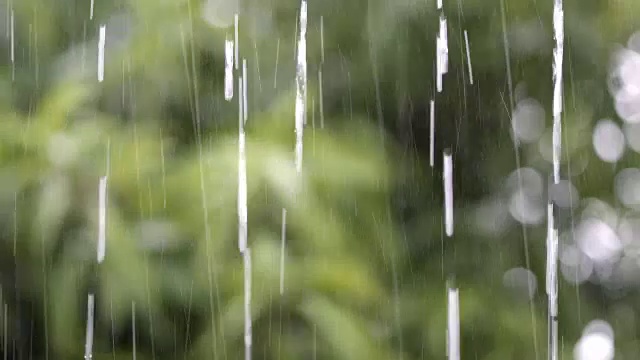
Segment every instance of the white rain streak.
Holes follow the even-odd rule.
[[[13,9],[11,10],[10,19],[10,59],[13,66],[15,63],[15,24],[14,15],[14,11]]]
[[[248,224],[247,205],[247,184],[246,165],[245,142],[244,122],[242,112],[243,105],[242,98],[239,96],[239,132],[238,167],[238,240],[239,252],[244,253],[247,248],[247,228]],[[242,93],[242,78],[238,78],[239,93]]]
[[[295,131],[296,135],[295,156],[295,163],[297,172],[301,174],[302,168],[303,146],[303,132],[306,103],[307,71],[306,54],[307,6],[307,0],[302,0],[300,12],[300,30],[298,42],[296,79],[297,89],[295,108]]]
[[[99,207],[98,238],[97,255],[97,259],[98,265],[102,263],[105,257],[106,249],[106,216],[107,188],[107,176],[102,176],[99,181]]]
[[[94,324],[94,317],[95,303],[94,294],[89,294],[87,301],[87,320],[85,344],[85,349],[84,358],[85,360],[92,359],[93,342]]]
[[[243,59],[242,79],[243,83],[242,90],[242,94],[243,118],[243,119],[246,124],[248,114],[248,110],[247,89],[247,66],[246,59]]]
[[[98,81],[101,82],[104,80],[104,59],[105,53],[106,31],[106,25],[101,25],[99,32],[98,55]]]
[[[437,53],[436,60],[437,76],[436,80],[437,86],[437,91],[440,92],[442,91],[442,81],[443,75],[448,72],[448,42],[447,25],[447,21],[445,16],[441,14],[440,17],[440,22],[439,33],[436,40],[437,44]]]
[[[90,20],[93,20],[94,12],[94,0],[91,0],[90,5]]]
[[[234,85],[233,74],[234,52],[234,42],[230,40],[225,40],[225,100],[230,101],[233,97]]]
[[[468,37],[467,30],[464,30],[464,34],[466,50],[467,62],[468,66],[469,78],[470,84],[473,85],[473,74],[471,61],[470,50],[469,42]]]
[[[554,360],[558,359],[558,325],[557,321],[558,311],[558,283],[557,274],[558,252],[558,235],[557,224],[555,224],[555,211],[553,203],[549,201],[547,212],[547,237],[546,241],[547,253],[546,280],[546,291],[548,298],[548,319],[549,323],[548,342],[549,359]]]
[[[320,126],[323,130],[324,128],[324,120],[323,99],[323,82],[322,69],[319,69],[318,72],[319,92],[319,104],[320,122]]]
[[[286,233],[286,218],[287,212],[284,207],[282,210],[282,221],[281,238],[281,242],[280,275],[280,295],[283,295],[284,291],[284,283],[285,261],[285,255]]]
[[[235,69],[238,70],[239,68],[239,63],[238,65],[239,59],[239,19],[238,14],[234,14],[234,34],[235,54],[234,60],[235,64]]]
[[[278,67],[279,58],[280,46],[280,38],[277,39],[276,50],[276,56],[274,70],[274,89],[278,88],[277,87]]]
[[[444,173],[443,180],[444,184],[445,200],[445,227],[446,235],[449,237],[453,236],[454,230],[453,196],[453,170],[452,157],[451,153],[445,152],[444,155]]]
[[[324,23],[323,16],[321,16],[320,19],[320,32],[321,52],[321,64],[324,64],[325,55],[324,44]]]
[[[437,0],[437,9],[441,9],[442,7],[442,0]]]
[[[556,41],[556,46],[553,53],[553,83],[554,88],[553,99],[553,134],[552,138],[553,144],[553,167],[554,183],[558,184],[560,180],[561,134],[562,93],[563,81],[563,54],[564,32],[564,26],[563,5],[562,0],[554,0],[554,10],[553,17],[554,37]]]
[[[430,104],[430,165],[433,169],[434,166],[435,154],[435,101],[431,99]]]
[[[460,330],[459,307],[459,293],[457,288],[448,288],[448,311],[447,334],[447,355],[449,360],[460,360]]]
[[[252,281],[251,274],[252,270],[251,263],[251,255],[250,250],[248,247],[243,254],[244,270],[244,313],[245,321],[244,332],[245,354],[245,360],[251,360],[252,335],[251,303],[251,287]]]

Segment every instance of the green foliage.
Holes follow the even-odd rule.
[[[240,11],[240,53],[248,61],[249,103],[246,146],[248,179],[249,241],[252,251],[254,359],[402,359],[444,358],[446,318],[445,278],[454,272],[460,286],[463,359],[540,358],[545,352],[544,229],[528,229],[531,264],[540,285],[531,303],[506,292],[501,280],[505,270],[525,263],[521,229],[513,226],[492,238],[477,231],[473,218],[481,200],[502,188],[500,180],[516,166],[509,124],[513,99],[507,84],[500,1],[444,1],[449,23],[450,69],[443,94],[434,95],[433,66],[438,16],[434,1],[310,1],[308,110],[302,175],[294,169],[294,58],[298,1],[244,1]],[[223,101],[224,39],[233,37],[231,28],[216,28],[198,0],[95,2],[94,19],[89,19],[90,1],[14,0],[16,57],[0,71],[0,296],[3,302],[2,353],[53,359],[80,358],[84,351],[87,294],[97,296],[94,359],[148,359],[181,357],[194,359],[243,358],[243,263],[237,247],[238,100]],[[566,72],[563,159],[564,166],[589,161],[586,172],[573,178],[585,196],[608,197],[614,170],[598,161],[589,149],[592,121],[614,113],[605,87],[612,41],[624,41],[637,25],[637,2],[626,2],[566,1]],[[504,1],[512,78],[549,109],[551,101],[551,1]],[[433,172],[424,166],[428,153],[428,105],[431,98],[437,99],[438,129],[436,151],[452,146],[456,159],[456,239],[442,239],[439,161]],[[594,285],[578,296],[574,287],[563,283],[561,287],[561,328],[566,359],[585,322],[614,306],[617,301],[592,302],[602,294]],[[107,246],[105,262],[98,265],[95,259],[98,224],[98,178],[108,176]],[[97,35],[100,24],[108,24],[105,82],[96,82]],[[533,144],[519,148],[523,164],[548,172],[550,167]],[[279,292],[282,208],[287,210],[284,295]],[[468,86],[462,33],[469,30],[475,83]],[[629,330],[615,336],[625,356],[638,347]],[[527,50],[523,33],[542,33],[537,47]],[[320,15],[323,20],[325,49],[320,48]],[[637,155],[629,155],[622,163],[634,165]],[[619,302],[632,305],[634,294]],[[0,44],[8,52],[9,42],[3,38]]]

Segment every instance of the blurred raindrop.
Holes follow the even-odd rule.
[[[614,339],[613,330],[609,324],[601,320],[594,320],[587,325],[584,330],[582,336],[574,348],[574,358],[577,360],[609,360],[614,358],[615,351],[614,346]]]
[[[636,209],[640,209],[640,170],[636,168],[628,168],[620,171],[616,176],[614,182],[614,186],[617,197],[621,203],[630,208]]]
[[[616,233],[611,227],[601,220],[596,218],[589,218],[581,221],[575,231],[576,240],[581,250],[590,258],[597,263],[610,262],[617,257],[622,249],[622,244]]]
[[[506,271],[503,277],[503,283],[506,288],[514,291],[517,295],[522,296],[527,299],[531,299],[535,295],[537,287],[537,280],[535,275],[530,270],[523,268],[513,268],[507,271]]]
[[[560,255],[560,269],[565,281],[574,284],[581,284],[589,279],[593,271],[593,263],[581,250],[574,246],[570,245],[562,247]]]
[[[609,89],[615,100],[615,108],[618,115],[625,121],[631,123],[635,123],[640,121],[640,55],[638,52],[626,49],[619,49],[614,56],[614,64],[610,79]]]
[[[513,127],[516,137],[523,142],[530,143],[539,139],[545,128],[544,120],[545,118],[545,112],[543,106],[536,100],[531,98],[527,98],[517,103],[517,105],[513,115]]]
[[[593,134],[593,144],[595,152],[600,159],[606,162],[616,162],[623,156],[625,145],[625,138],[623,133],[615,122],[607,119],[602,119],[596,125]]]
[[[506,183],[508,189],[512,192],[523,190],[525,193],[533,195],[542,195],[544,188],[544,183],[542,177],[539,172],[532,168],[522,168],[514,170],[507,178]],[[519,189],[521,185],[523,189]]]
[[[617,229],[621,242],[626,246],[631,244],[637,242],[636,240],[640,234],[640,217],[625,216],[621,219]]]
[[[542,223],[542,222],[545,217],[545,207],[540,196],[533,195],[523,190],[517,190],[511,197],[509,207],[510,212],[514,219],[523,224],[534,225]]]

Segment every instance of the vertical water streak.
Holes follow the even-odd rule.
[[[459,293],[457,288],[448,288],[448,310],[447,333],[447,356],[449,360],[460,360],[460,329],[459,306]]]
[[[94,319],[95,303],[94,294],[89,294],[87,301],[87,314],[86,329],[84,360],[92,359],[93,340],[94,326]]]
[[[323,80],[322,71],[321,67],[318,71],[319,94],[319,104],[320,122],[320,126],[323,130],[324,126],[324,120],[323,99]]]
[[[437,86],[437,91],[440,92],[442,91],[442,81],[443,75],[448,72],[448,43],[447,22],[446,17],[441,13],[439,23],[439,32],[436,40],[437,50],[436,64],[437,72],[436,82]]]
[[[283,295],[284,291],[284,283],[285,261],[285,256],[286,234],[286,218],[287,212],[284,207],[282,210],[282,220],[281,239],[281,243],[280,266],[280,295]]]
[[[553,24],[554,32],[554,36],[556,43],[553,53],[553,84],[554,88],[553,97],[553,165],[554,184],[558,184],[560,180],[561,133],[562,94],[563,82],[563,58],[564,28],[563,5],[562,0],[554,0]]]
[[[453,171],[452,154],[450,149],[445,149],[444,154],[443,176],[445,199],[445,229],[446,235],[450,237],[453,236],[454,230],[453,196]]]
[[[252,270],[251,263],[251,253],[249,248],[247,248],[243,254],[244,270],[244,313],[245,321],[244,332],[245,354],[245,360],[251,360],[252,335],[251,305],[251,287],[252,281],[251,274]]]
[[[238,142],[239,146],[238,151],[238,219],[238,243],[240,252],[243,254],[247,247],[247,226],[248,221],[247,208],[247,186],[246,163],[245,143],[244,120],[242,113],[243,105],[242,97],[238,97],[239,101],[239,138]],[[242,76],[238,80],[239,93],[243,93],[243,87]]]
[[[547,237],[546,241],[547,253],[546,276],[546,291],[548,299],[548,359],[553,360],[558,359],[558,324],[557,320],[558,314],[558,281],[557,274],[558,252],[558,225],[556,220],[557,214],[557,209],[554,203],[550,201],[548,204],[547,215]]]
[[[274,74],[274,89],[278,88],[277,87],[278,67],[279,58],[280,44],[280,38],[277,39],[276,48],[276,54]]]
[[[91,0],[90,3],[90,20],[92,20],[94,15],[94,0]]]
[[[243,121],[246,123],[248,115],[248,109],[247,88],[247,66],[246,59],[243,59],[242,80],[243,81],[242,92],[243,116]]]
[[[99,32],[98,55],[98,81],[101,82],[104,80],[104,59],[105,53],[106,31],[106,25],[101,25]]]
[[[324,21],[323,16],[320,16],[320,32],[321,52],[321,64],[324,64],[325,55],[324,40]]]
[[[235,54],[234,59],[235,65],[235,69],[238,70],[239,68],[239,63],[238,65],[239,59],[239,19],[238,14],[234,14],[234,34]]]
[[[295,132],[296,136],[295,155],[296,172],[301,173],[302,169],[303,145],[303,136],[304,120],[306,109],[307,72],[307,68],[306,55],[307,55],[306,46],[307,14],[307,4],[306,0],[302,0],[300,11],[300,31],[298,40],[297,53],[296,84],[297,92],[295,106]]]
[[[97,255],[97,259],[98,265],[102,263],[105,257],[106,249],[106,216],[107,188],[107,176],[102,176],[99,181],[99,206],[98,239]]]
[[[230,40],[225,40],[225,100],[230,101],[233,97],[233,88],[234,84],[233,75],[234,49],[234,42]]]
[[[466,50],[467,61],[468,65],[469,79],[471,85],[473,85],[473,74],[471,61],[470,57],[470,49],[468,37],[467,30],[464,30],[464,34]]]
[[[434,166],[435,154],[435,101],[431,99],[430,104],[430,158],[430,165],[433,169]]]
[[[11,9],[10,16],[10,59],[13,67],[15,67],[15,22],[14,11],[15,10]]]

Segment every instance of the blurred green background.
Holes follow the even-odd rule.
[[[460,290],[461,352],[463,359],[541,359],[546,357],[545,208],[547,196],[565,200],[561,211],[560,348],[562,359],[608,359],[613,357],[583,357],[579,347],[584,327],[599,318],[613,329],[616,359],[638,359],[640,351],[637,328],[640,280],[638,194],[618,191],[619,170],[639,165],[632,139],[633,107],[640,99],[615,97],[639,82],[640,36],[640,1],[565,0],[564,95],[562,173],[565,187],[549,194],[552,106],[553,0],[443,0],[448,24],[449,68],[442,93],[435,93],[435,42],[440,14],[434,0],[309,0],[307,42],[308,92],[302,175],[297,176],[294,165],[295,48],[299,0],[115,0],[2,0],[0,6],[0,196],[0,348],[4,359],[78,359],[84,355],[88,293],[96,294],[93,359],[239,359],[244,357],[243,262],[237,247],[238,94],[228,103],[224,98],[225,39],[233,39],[233,15],[239,13],[239,54],[247,63],[248,96],[247,149],[249,243],[252,250],[253,359],[442,359],[446,357],[447,282],[453,275]],[[450,146],[454,155],[455,237],[447,238],[443,232],[442,151]],[[623,128],[630,148],[611,162],[595,149],[598,121],[604,117]],[[106,261],[96,264],[98,229],[98,181],[108,175]],[[282,208],[287,208],[284,295],[279,290]],[[429,101],[436,102],[435,168],[429,166]],[[105,80],[97,82],[99,26],[106,25]],[[468,33],[474,83],[470,84],[463,31]],[[516,118],[525,121],[516,146],[511,135]],[[582,221],[597,218],[610,232],[600,233]],[[518,158],[525,184],[513,183]],[[605,138],[605,150],[619,142],[615,136]]]

